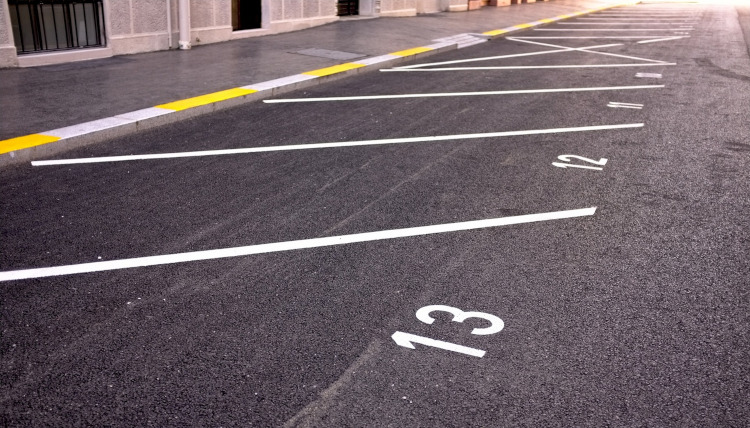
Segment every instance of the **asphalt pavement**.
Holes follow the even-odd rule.
[[[735,6],[694,3],[648,3],[591,14],[490,41],[68,151],[44,162],[0,169],[0,283],[2,311],[2,423],[11,426],[442,426],[744,426],[750,423],[750,302],[748,295],[750,240],[750,167],[750,56]]]

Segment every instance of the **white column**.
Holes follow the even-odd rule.
[[[186,50],[191,48],[190,21],[190,5],[189,0],[179,0],[178,6],[179,24],[179,49]]]

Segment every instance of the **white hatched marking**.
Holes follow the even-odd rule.
[[[479,70],[522,69],[536,68],[540,69],[545,68],[571,68],[576,66],[544,66],[522,67],[480,67],[438,68],[425,68],[427,67],[485,61],[546,54],[575,51],[588,53],[629,59],[662,65],[674,65],[663,61],[598,51],[592,49],[617,46],[623,45],[621,43],[590,46],[577,48],[529,40],[528,38],[514,37],[507,37],[508,40],[537,45],[556,48],[556,50],[547,50],[543,51],[509,55],[465,59],[459,60],[430,63],[425,63],[379,70],[382,71],[413,71],[417,70],[436,71]],[[613,65],[616,66],[631,66],[629,65]],[[612,65],[600,65],[603,66],[614,66]]]

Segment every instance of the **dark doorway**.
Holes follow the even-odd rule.
[[[262,28],[261,19],[261,0],[232,0],[232,25],[234,31],[241,30]]]
[[[344,16],[359,15],[359,0],[338,0],[337,5],[337,16]]]

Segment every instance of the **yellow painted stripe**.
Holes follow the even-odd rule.
[[[156,107],[178,111],[209,104],[258,92],[256,90],[240,88],[234,88],[226,90],[186,99],[156,106]]]
[[[366,65],[355,63],[346,63],[330,67],[314,70],[302,73],[303,74],[321,77],[363,67]]]
[[[402,56],[403,57],[417,54],[433,50],[433,48],[423,47],[416,47],[418,48],[414,48],[400,51],[396,52],[390,53],[390,55],[398,56]]]
[[[515,25],[514,28],[523,29],[533,27],[534,25],[528,23],[524,23],[524,24]]]
[[[567,19],[571,17],[571,15],[563,14],[565,15],[560,15],[555,18],[557,19]]]
[[[483,34],[487,35],[492,36],[503,34],[509,32],[506,30],[502,30],[498,29],[500,30],[493,30],[482,33]]]
[[[60,140],[60,137],[42,134],[32,134],[28,135],[4,140],[0,140],[0,154],[28,148],[54,142]]]
[[[544,23],[549,23],[554,22],[554,19],[542,19],[538,21]]]

